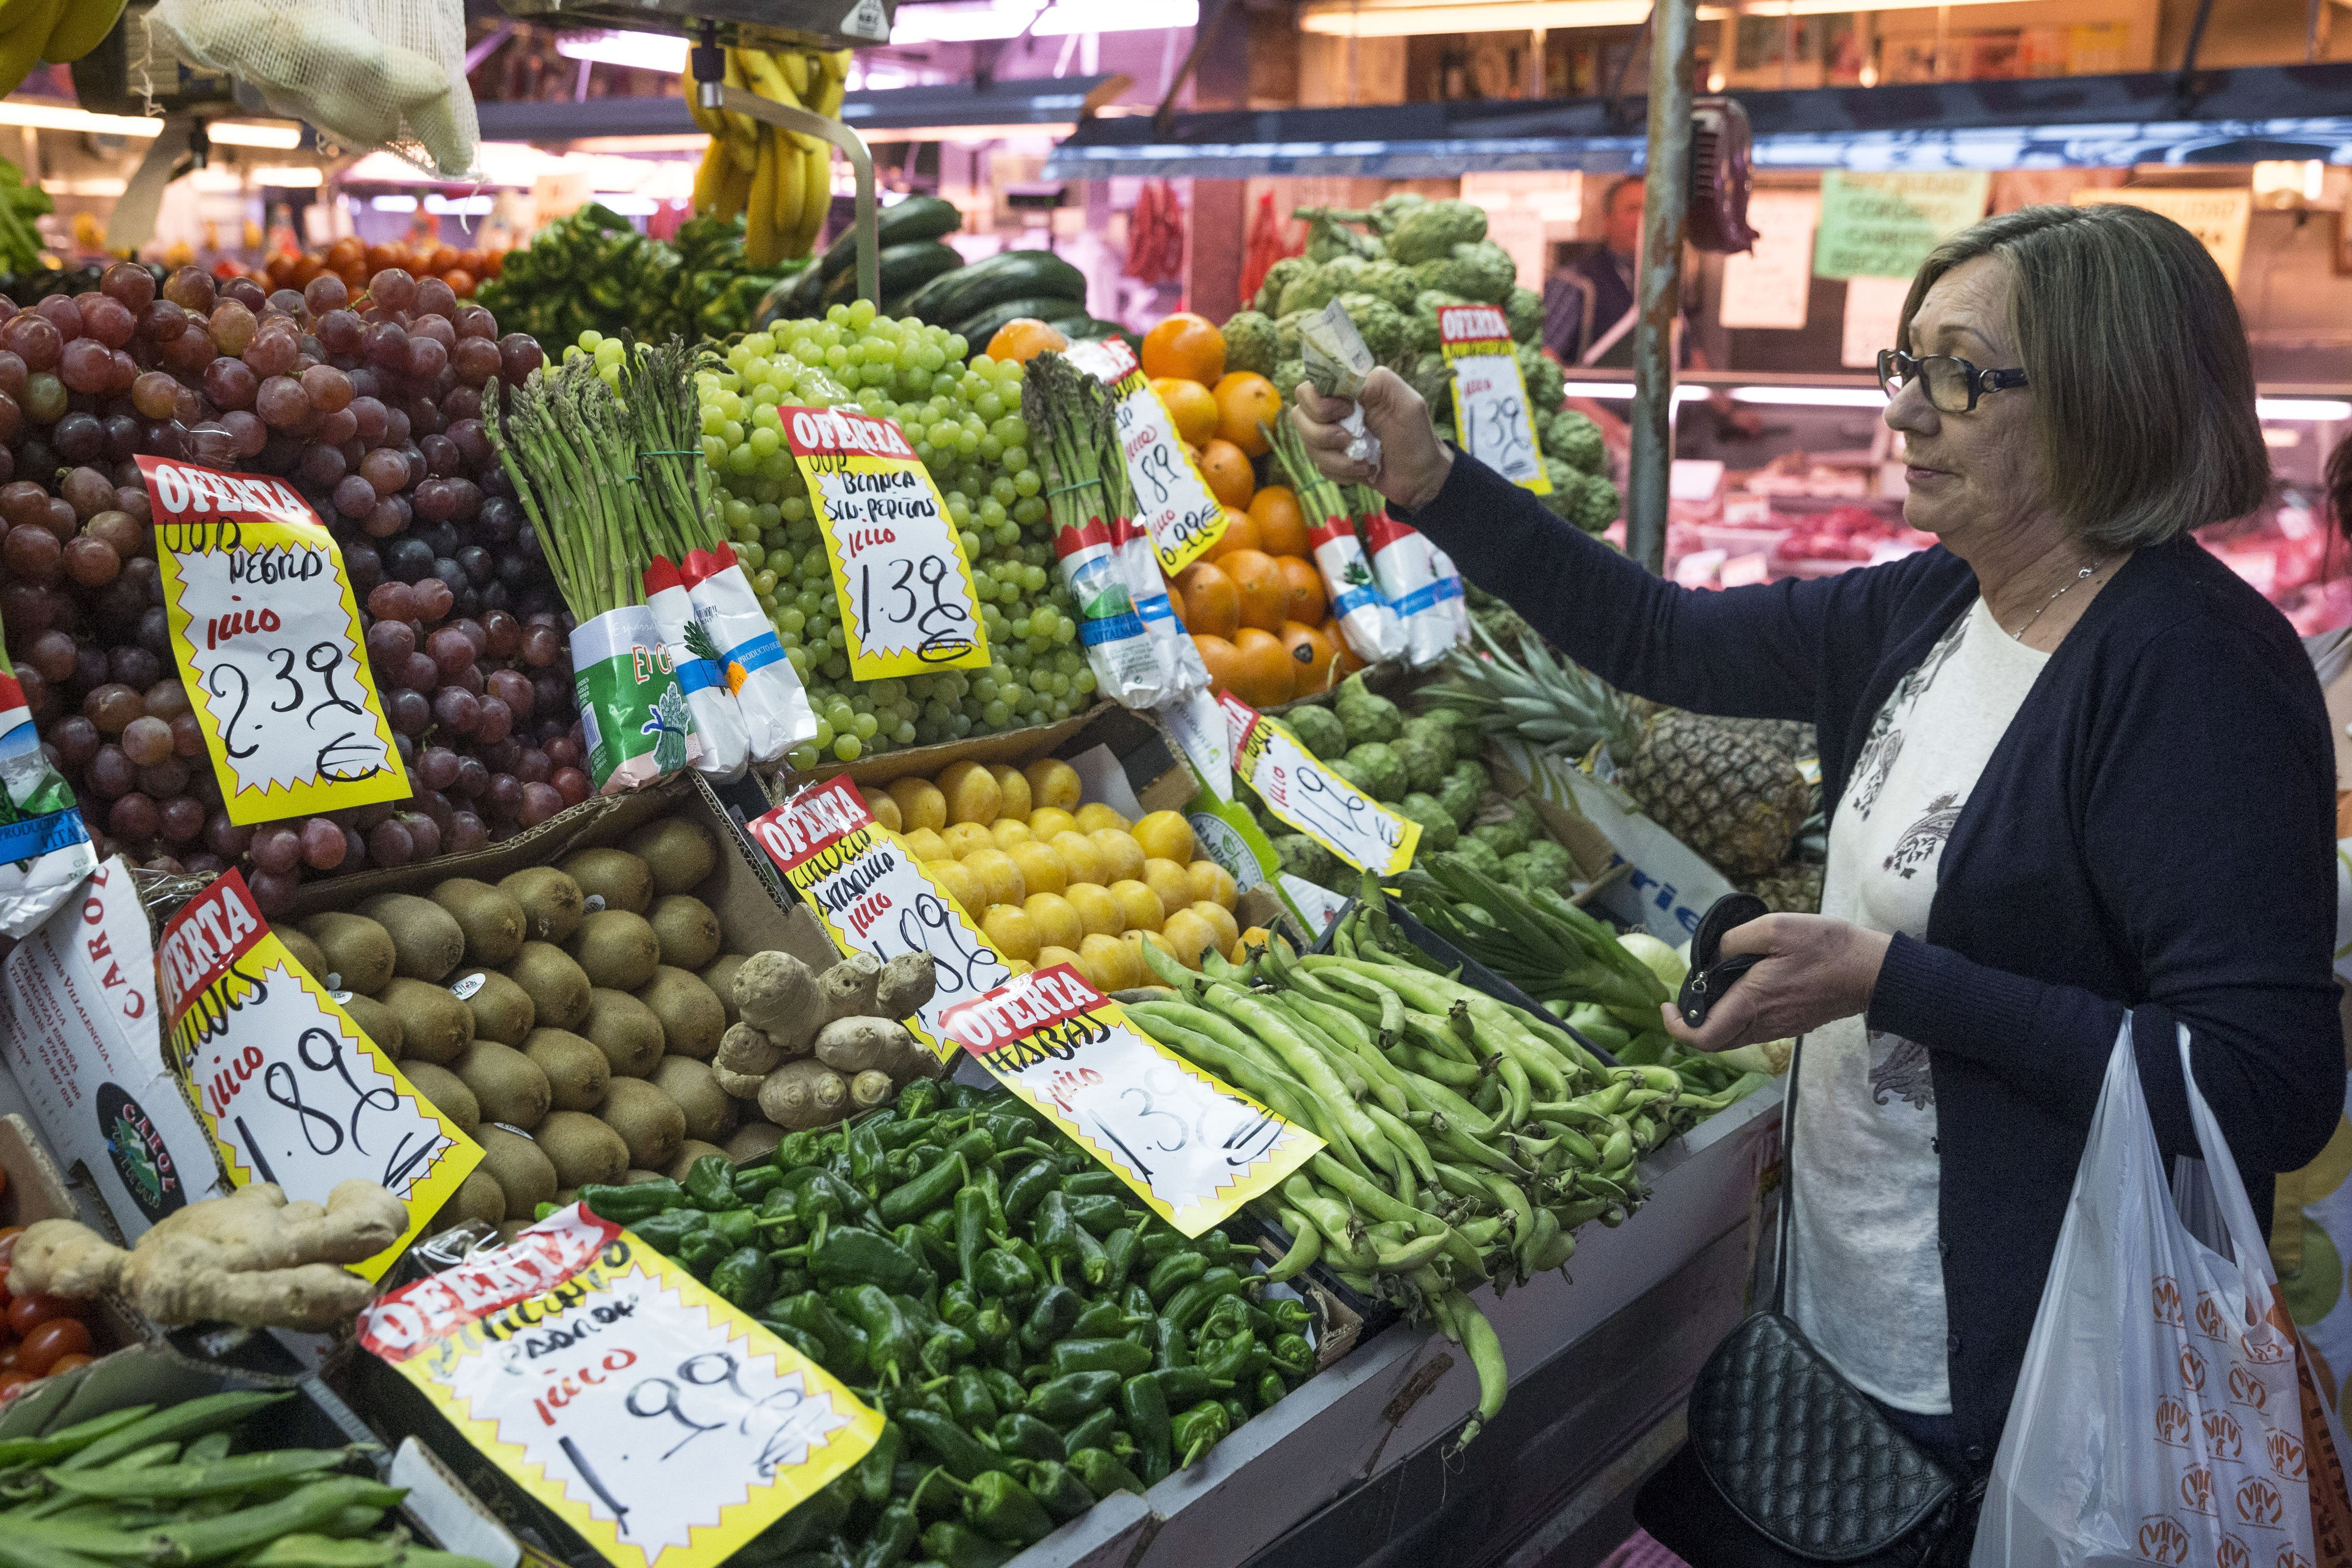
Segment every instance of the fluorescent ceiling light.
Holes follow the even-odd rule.
[[[1740,387],[1730,391],[1734,402],[1788,406],[1861,407],[1883,408],[1887,401],[1884,392],[1875,388],[1831,387]]]
[[[632,31],[560,34],[555,46],[559,54],[571,58],[679,74],[686,68],[690,45],[683,36]]]
[[[239,146],[290,152],[300,145],[303,131],[296,124],[215,120],[205,122],[205,129],[208,139],[215,145]]]
[[[40,188],[48,194],[87,197],[120,197],[128,186],[123,178],[101,177],[78,179],[67,178],[43,180]]]
[[[1632,382],[1570,382],[1563,386],[1563,395],[1605,401],[1631,402],[1635,392]],[[1676,386],[1674,392],[1674,400],[1676,404],[1706,398],[1709,394],[1706,388],[1685,384]]]
[[[649,198],[631,193],[598,192],[590,198],[614,213],[625,216],[650,215],[658,210],[659,204]]]
[[[707,149],[709,138],[699,131],[689,133],[632,135],[584,138],[567,143],[572,152],[592,154],[633,155],[675,153],[701,153]]]
[[[1650,0],[1464,0],[1455,4],[1433,4],[1417,0],[1311,0],[1299,13],[1300,30],[1333,36],[1365,37],[1500,31],[1551,30],[1637,26],[1650,15]],[[1773,16],[1846,14],[1862,7],[1876,11],[1923,8],[1945,3],[1941,0],[1874,0],[1864,7],[1859,0],[1777,0],[1754,8],[1752,15]],[[1715,21],[1738,14],[1740,7],[1704,4],[1696,11],[1699,21]]]
[[[1041,37],[1195,26],[1200,16],[1196,0],[1053,0],[1041,10],[1035,0],[939,0],[930,4],[901,6],[895,18],[890,42],[894,45],[1010,39],[1026,32]],[[882,85],[869,77],[867,86]]]
[[[323,171],[315,166],[265,166],[255,168],[251,172],[255,183],[266,186],[287,187],[316,187],[323,183]]]
[[[164,121],[160,118],[152,118],[99,114],[59,103],[10,99],[0,100],[0,123],[34,128],[152,139],[161,134]]]
[[[1050,143],[1076,132],[1076,122],[1021,123],[995,125],[950,125],[947,126],[860,129],[860,134],[868,144],[937,141],[965,145],[1034,138]]]
[[[369,204],[373,211],[404,214],[414,213],[418,207],[418,199],[413,195],[396,194],[381,194],[372,197]]]
[[[427,214],[455,215],[478,215],[488,214],[495,207],[495,199],[486,193],[451,199],[435,192],[426,193],[422,202]]]
[[[2257,405],[2258,417],[2264,419],[2338,422],[2352,418],[2352,402],[2320,399],[2259,399]]]

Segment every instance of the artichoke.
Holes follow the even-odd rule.
[[[1385,802],[1400,800],[1408,790],[1410,782],[1405,762],[1395,747],[1384,741],[1367,741],[1352,747],[1333,768],[1356,787],[1377,800]]]
[[[1419,288],[1411,270],[1391,260],[1373,261],[1364,270],[1357,286],[1361,291],[1378,296],[1400,311],[1413,310]]]
[[[1500,880],[1504,875],[1501,859],[1488,843],[1474,836],[1465,836],[1460,839],[1452,852],[1465,864],[1490,878]]]
[[[1244,310],[1231,316],[1223,329],[1226,348],[1226,371],[1244,371],[1265,375],[1272,371],[1278,358],[1278,331],[1273,319],[1259,311]]]
[[[1417,193],[1405,191],[1388,195],[1375,204],[1366,215],[1373,227],[1385,236],[1392,234],[1397,225],[1408,214],[1430,204],[1428,198]]]
[[[1349,745],[1345,729],[1338,716],[1328,707],[1311,705],[1292,709],[1282,716],[1302,746],[1319,760],[1331,761],[1344,755]]]
[[[1541,444],[1547,458],[1557,458],[1573,471],[1598,475],[1605,470],[1607,454],[1598,424],[1586,416],[1569,409],[1554,413],[1543,434]]]
[[[1409,790],[1427,792],[1439,787],[1453,763],[1453,749],[1450,734],[1441,725],[1438,737],[1433,738],[1426,730],[1416,734],[1410,729],[1394,742],[1391,748],[1404,768]]]
[[[1618,519],[1622,510],[1622,498],[1616,486],[1601,475],[1584,475],[1580,476],[1574,512],[1570,520],[1587,532],[1599,534]]]
[[[1395,703],[1370,691],[1360,671],[1343,683],[1333,706],[1351,745],[1360,746],[1370,742],[1385,742],[1396,739],[1402,733],[1403,715]]]
[[[1282,290],[1277,317],[1287,316],[1297,312],[1317,310],[1339,296],[1349,279],[1347,272],[1327,266],[1314,266],[1294,276]]]
[[[1396,808],[1401,814],[1420,824],[1423,831],[1421,848],[1434,852],[1453,848],[1460,836],[1458,827],[1444,805],[1432,795],[1417,790],[1407,794]]]
[[[1528,392],[1529,411],[1538,423],[1548,419],[1553,412],[1559,410],[1564,394],[1564,374],[1559,364],[1538,348],[1529,344],[1520,343],[1514,346]]]
[[[1337,886],[1342,873],[1342,868],[1335,856],[1318,841],[1306,835],[1286,831],[1272,838],[1271,843],[1278,857],[1281,871],[1286,874],[1328,888]]]
[[[1295,278],[1312,268],[1315,265],[1303,256],[1286,256],[1274,262],[1265,275],[1252,303],[1255,309],[1260,313],[1276,314],[1278,302],[1284,290]]]
[[[1412,270],[1423,287],[1449,291],[1478,302],[1502,304],[1516,285],[1517,268],[1509,255],[1493,242],[1482,240],[1474,245],[1457,245],[1450,255],[1419,262]]]
[[[1293,215],[1313,220],[1306,255],[1311,262],[1325,263],[1342,258],[1377,259],[1386,254],[1381,241],[1349,227],[1339,220],[1341,215],[1329,209],[1298,208]]]
[[[1387,238],[1388,254],[1394,259],[1409,267],[1452,256],[1458,246],[1484,241],[1488,222],[1484,209],[1465,201],[1449,199],[1412,205],[1395,220]]]
[[[1442,307],[1473,303],[1463,297],[1442,290],[1423,288],[1414,296],[1412,316],[1409,319],[1409,339],[1411,346],[1423,352],[1436,354],[1441,349],[1439,310]]]
[[[1539,343],[1544,319],[1543,298],[1538,292],[1522,287],[1513,287],[1503,303],[1513,338],[1522,343]]]
[[[1407,334],[1406,318],[1386,300],[1370,293],[1352,292],[1340,295],[1338,299],[1377,362],[1392,363],[1403,354]]]
[[[1302,360],[1295,353],[1277,361],[1269,378],[1286,401],[1289,401],[1295,396],[1296,389],[1307,379]]]

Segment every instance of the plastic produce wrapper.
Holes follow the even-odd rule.
[[[742,777],[748,767],[748,743],[744,725],[734,698],[710,653],[714,653],[676,565],[656,555],[643,574],[647,606],[662,636],[678,686],[693,716],[694,732],[702,744],[697,769],[717,781],[730,782]]]
[[[4,653],[0,653],[0,933],[20,939],[38,928],[97,867],[100,861],[70,786],[43,753],[29,710]]]
[[[1325,582],[1330,612],[1357,657],[1370,664],[1404,658],[1409,647],[1403,622],[1382,594],[1370,561],[1350,519],[1339,516],[1309,530],[1310,548]]]
[[[1365,381],[1377,364],[1346,309],[1335,299],[1299,325],[1302,359],[1308,381],[1323,396],[1341,398],[1354,403],[1360,400]],[[1351,438],[1345,455],[1378,468],[1381,456],[1381,443],[1367,432],[1360,405],[1340,422]]]
[[[1176,617],[1148,531],[1130,518],[1116,517],[1111,522],[1111,536],[1119,569],[1129,588],[1160,666],[1163,691],[1167,698],[1208,687],[1209,676],[1197,647]]]
[[[1433,548],[1420,532],[1376,509],[1367,517],[1365,532],[1370,546],[1370,559],[1377,584],[1402,622],[1408,663],[1414,668],[1426,668],[1441,661],[1455,640],[1453,624],[1441,601],[1441,582],[1433,560]]]
[[[1429,547],[1433,568],[1437,577],[1438,602],[1452,630],[1453,641],[1457,643],[1467,643],[1472,638],[1465,580],[1449,555],[1433,543]]]
[[[1059,570],[1079,614],[1079,638],[1102,695],[1129,708],[1151,707],[1168,695],[1160,663],[1113,547],[1110,529],[1099,517],[1056,530],[1054,541]]]
[[[702,627],[724,684],[733,694],[753,761],[769,762],[781,758],[794,747],[815,738],[818,722],[801,680],[730,547],[722,542],[712,550],[694,549],[684,563],[683,575],[695,616]]]
[[[591,776],[599,792],[614,793],[637,789],[700,760],[704,745],[695,731],[689,701],[680,688],[660,629],[650,608],[639,604],[609,611],[576,627],[571,635],[575,687],[588,753]]]

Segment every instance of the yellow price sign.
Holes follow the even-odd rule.
[[[841,612],[851,676],[859,681],[921,674],[948,668],[986,668],[991,662],[972,574],[961,540],[934,482],[895,422],[848,409],[783,407],[777,409],[788,446],[804,479],[822,534]]]
[[[1457,442],[1461,449],[1534,495],[1549,495],[1552,487],[1542,463],[1539,441],[1522,373],[1504,312],[1491,304],[1441,307],[1438,312],[1442,351],[1452,374]]]
[[[291,1198],[324,1202],[338,1182],[357,1178],[379,1183],[407,1207],[408,1225],[393,1246],[354,1268],[370,1280],[380,1278],[483,1158],[481,1149],[425,1098],[338,1003],[344,993],[329,992],[270,931],[239,873],[230,869],[166,923],[156,953],[173,1060],[235,1186],[273,1182]]]
[[[1321,843],[1351,867],[1384,876],[1403,871],[1411,863],[1422,832],[1421,825],[1376,801],[1320,763],[1287,728],[1226,694],[1221,697],[1232,739],[1236,776],[1247,779],[1280,821]]]
[[[231,820],[240,825],[408,798],[412,791],[362,644],[360,613],[338,547],[314,512],[291,486],[271,476],[230,474],[184,462],[142,456],[136,459],[148,485],[170,640]]]
[[[879,1437],[884,1420],[821,1369],[633,1234],[575,1204],[520,1232],[513,1243],[383,1296],[360,1315],[360,1344],[414,1384],[476,1448],[618,1568],[713,1568],[861,1458]]]
[[[1064,352],[1072,362],[1104,383],[1115,396],[1118,430],[1136,501],[1137,521],[1144,528],[1161,571],[1173,576],[1215,546],[1228,528],[1224,507],[1211,490],[1197,464],[1188,453],[1165,402],[1143,373],[1132,350],[1118,339],[1073,342]]]
[[[1325,1145],[1322,1139],[1183,1060],[1133,1027],[1118,1003],[1099,993],[1068,964],[1021,974],[985,996],[946,1009],[942,1025],[982,1065],[1116,1175],[1152,1210],[1186,1236],[1197,1236],[1278,1184]]]

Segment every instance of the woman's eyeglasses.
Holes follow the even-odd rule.
[[[1982,394],[2027,385],[2027,372],[2021,369],[1981,370],[1965,358],[1945,355],[1916,357],[1898,350],[1879,351],[1876,365],[1879,381],[1890,401],[1916,377],[1922,381],[1928,401],[1939,412],[1953,413],[1973,413]]]

